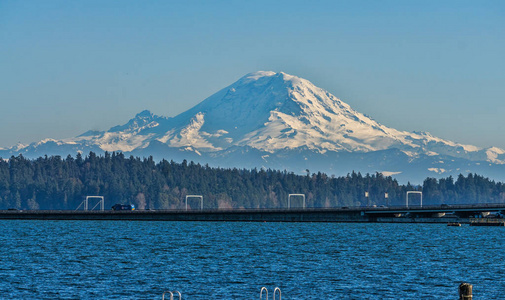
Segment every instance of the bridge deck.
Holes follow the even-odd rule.
[[[469,205],[409,207],[354,207],[344,208],[266,209],[218,210],[146,210],[124,211],[74,211],[52,210],[0,210],[0,219],[24,219],[47,220],[135,220],[158,221],[260,221],[287,222],[412,222],[449,222],[453,219],[461,219],[461,222],[468,223],[468,217],[486,212],[505,212],[505,204],[489,204],[487,205]],[[442,218],[444,214],[451,215],[451,218],[446,217]]]

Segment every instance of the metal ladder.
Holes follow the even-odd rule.
[[[260,300],[262,300],[263,291],[265,291],[266,296],[265,300],[268,300],[268,289],[266,287],[262,287],[260,291]],[[281,292],[280,288],[276,287],[275,288],[273,294],[273,300],[276,300],[276,295],[278,291],[279,299],[280,300],[281,300]]]
[[[173,300],[174,295],[172,291],[167,291],[163,292],[162,296],[162,300],[166,299],[165,298],[165,294],[170,294],[170,300]],[[173,291],[179,295],[179,300],[183,299],[182,298],[182,296],[180,292],[178,291]]]

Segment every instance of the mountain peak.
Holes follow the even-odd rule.
[[[267,82],[272,83],[276,83],[282,85],[289,85],[289,82],[294,83],[299,83],[305,81],[310,84],[310,82],[299,77],[282,72],[266,71],[257,71],[245,75],[234,84],[232,85],[240,85],[249,84],[253,82],[257,84],[258,83],[265,83]],[[272,81],[276,79],[279,81]]]
[[[135,118],[152,118],[156,116],[151,112],[148,110],[144,110],[139,113],[135,115]]]
[[[20,145],[0,151],[0,157],[22,152],[37,155],[43,151],[52,151],[58,147],[59,151],[88,151],[98,149],[105,151],[120,151],[145,155],[152,155],[158,153],[158,157],[169,158],[187,155],[189,149],[199,157],[214,161],[242,163],[251,159],[257,159],[254,166],[266,164],[282,168],[297,169],[302,164],[312,165],[320,163],[323,169],[332,164],[340,171],[347,163],[349,168],[357,169],[360,165],[366,167],[362,170],[381,171],[406,174],[410,168],[416,174],[430,174],[436,170],[445,170],[452,174],[489,166],[489,170],[505,164],[505,150],[494,148],[485,149],[444,140],[425,132],[411,133],[390,128],[355,110],[329,92],[314,85],[308,80],[282,72],[258,71],[247,74],[190,109],[172,118],[159,117],[148,110],[141,111],[126,123],[103,132],[90,131],[78,137],[61,141],[48,141],[30,146]]]
[[[278,73],[271,71],[255,71],[257,72],[252,72],[247,74],[240,79],[256,80],[262,77],[271,77],[276,75]]]
[[[152,128],[158,126],[157,120],[162,118],[152,113],[148,110],[143,110],[143,111],[135,115],[135,117],[129,120],[126,124],[118,126],[113,127],[107,132],[118,132],[127,130],[130,131],[137,131],[147,128]]]

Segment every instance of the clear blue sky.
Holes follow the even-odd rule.
[[[483,147],[494,146],[505,147],[505,1],[167,1],[20,1],[0,0],[0,147],[12,146],[18,142],[27,143],[50,137],[58,139],[75,136],[90,129],[105,130],[115,125],[124,124],[138,112],[148,109],[158,115],[173,116],[186,110],[247,73],[259,70],[282,71],[308,79],[383,124],[402,130],[428,131],[442,138]]]

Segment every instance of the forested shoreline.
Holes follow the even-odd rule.
[[[114,203],[134,203],[138,209],[183,209],[186,195],[202,195],[204,199],[204,207],[209,209],[252,208],[287,208],[288,193],[306,194],[306,207],[332,207],[374,205],[401,205],[405,203],[405,195],[407,191],[422,191],[424,205],[495,203],[505,203],[505,184],[474,174],[460,175],[455,179],[451,177],[439,179],[428,178],[419,186],[399,184],[394,178],[384,176],[380,173],[363,175],[354,172],[342,177],[329,176],[323,173],[310,173],[308,169],[306,176],[284,171],[257,169],[233,169],[213,168],[185,161],[181,163],[164,160],[156,163],[152,158],[126,157],[121,153],[106,153],[99,156],[92,152],[84,157],[79,153],[75,157],[45,156],[34,160],[26,159],[22,155],[0,160],[0,209],[76,209],[88,194],[104,196],[106,208],[110,208]],[[195,200],[188,203],[195,208],[199,207],[199,203]],[[301,205],[294,202],[292,206]],[[367,191],[369,198],[364,197]],[[385,192],[389,196],[385,200]]]

